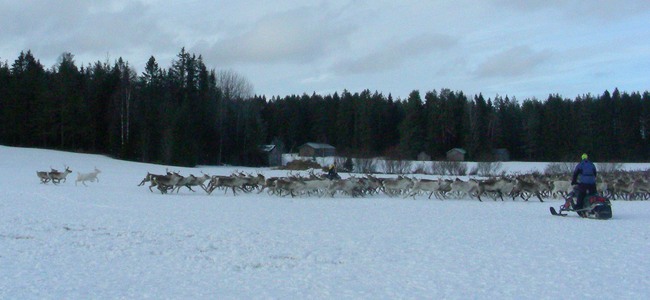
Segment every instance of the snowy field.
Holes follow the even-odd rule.
[[[650,293],[650,201],[613,201],[613,219],[604,221],[578,218],[574,213],[565,218],[550,216],[548,206],[560,206],[561,201],[524,201],[429,200],[424,196],[414,199],[392,198],[381,195],[358,199],[338,195],[333,198],[304,197],[284,198],[263,194],[225,195],[219,189],[209,196],[200,190],[195,193],[183,188],[179,194],[160,195],[138,185],[147,172],[164,173],[165,166],[119,161],[102,156],[0,146],[0,299],[377,299],[645,299]],[[61,185],[41,184],[35,173],[53,167],[62,171],[65,163],[74,171]],[[184,175],[192,174],[229,175],[235,168],[211,167],[193,169],[173,167]],[[101,170],[98,182],[75,186],[76,172],[91,172],[95,166]],[[249,172],[261,172],[267,175],[284,175],[283,171],[237,168]]]

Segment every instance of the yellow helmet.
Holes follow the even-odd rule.
[[[585,153],[583,153],[581,157],[582,160],[584,160],[588,159],[588,155]]]

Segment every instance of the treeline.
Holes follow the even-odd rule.
[[[153,56],[149,59],[142,74],[136,74],[129,64],[120,58],[115,63],[99,62],[78,68],[71,53],[64,53],[54,67],[47,69],[29,52],[22,53],[10,66],[7,62],[0,64],[0,143],[5,145],[56,149],[107,154],[117,158],[177,165],[218,164],[223,163],[246,164],[259,164],[261,157],[257,148],[265,141],[260,111],[265,104],[250,97],[246,90],[251,88],[245,80],[232,71],[217,72],[207,69],[201,58],[182,49],[168,69],[161,68]]]
[[[556,95],[551,95],[544,101],[529,99],[522,101],[497,96],[493,99],[486,99],[480,94],[470,98],[462,93],[444,89],[428,92],[423,96],[417,91],[413,91],[407,99],[397,100],[367,90],[353,94],[345,91],[340,95],[291,96],[271,99],[265,107],[263,118],[269,125],[267,139],[272,136],[279,136],[293,148],[307,141],[317,141],[328,142],[344,153],[358,157],[382,155],[395,158],[413,159],[423,151],[434,159],[444,159],[446,152],[454,147],[464,148],[471,160],[488,161],[494,159],[495,149],[507,149],[512,160],[541,161],[576,160],[582,152],[586,152],[599,161],[647,161],[650,156],[650,93],[622,93],[616,89],[611,93],[606,91],[600,96],[585,95],[572,100]]]
[[[541,161],[576,160],[580,153],[587,152],[597,161],[647,161],[650,157],[650,93],[606,91],[601,95],[584,95],[571,100],[552,94],[546,100],[528,99],[520,101],[506,97],[484,98],[481,94],[469,98],[461,92],[445,89],[426,92],[413,91],[405,100],[366,90],[354,93],[346,91],[329,95],[307,94],[268,98],[252,94],[252,85],[234,72],[208,70],[201,58],[182,49],[168,69],[161,68],[152,56],[141,74],[136,74],[129,64],[120,58],[115,63],[101,62],[78,67],[71,53],[64,53],[54,67],[47,69],[29,52],[22,52],[13,63],[0,62],[0,143],[5,145],[56,149],[107,154],[122,159],[178,165],[216,164],[259,165],[266,159],[258,146],[271,143],[282,145],[286,151],[297,151],[297,147],[307,142],[330,143],[342,155],[358,157],[386,156],[393,158],[413,159],[422,151],[435,159],[443,158],[450,148],[464,148],[471,160],[492,160],[496,149],[508,149],[511,159]]]

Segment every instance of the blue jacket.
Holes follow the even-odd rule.
[[[586,159],[580,162],[575,168],[573,175],[572,182],[576,182],[583,184],[595,184],[596,182],[597,171],[595,166],[592,162]]]

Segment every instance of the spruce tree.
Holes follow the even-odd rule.
[[[404,106],[405,112],[405,116],[402,122],[399,126],[400,130],[400,143],[399,148],[405,158],[410,159],[415,159],[418,153],[424,149],[425,136],[423,131],[424,125],[423,104],[418,90],[414,90],[410,94]]]

